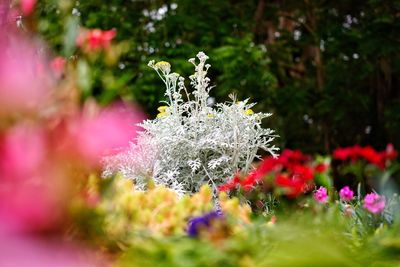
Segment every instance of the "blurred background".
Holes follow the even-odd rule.
[[[111,67],[100,63],[85,72],[95,78],[86,94],[105,104],[117,99],[136,100],[151,118],[157,114],[156,109],[163,97],[163,84],[147,65],[149,60],[168,60],[172,65],[174,71],[186,76],[192,73],[191,64],[186,61],[199,51],[203,51],[210,56],[211,80],[216,87],[212,92],[218,102],[228,100],[228,96],[232,91],[242,99],[248,98],[257,103],[254,111],[273,112],[273,117],[265,121],[265,126],[277,129],[279,146],[300,149],[309,153],[328,153],[338,146],[361,145],[371,145],[381,150],[388,142],[400,147],[400,0],[340,0],[334,1],[312,0],[197,0],[115,0],[101,1],[97,0],[67,1],[44,0],[38,2],[35,23],[22,20],[23,27],[34,28],[41,33],[54,51],[67,58],[74,54],[73,42],[79,27],[117,30],[116,40],[120,43],[118,61]]]

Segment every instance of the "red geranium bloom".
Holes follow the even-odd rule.
[[[360,150],[360,157],[364,158],[367,161],[381,168],[384,168],[385,166],[383,155],[379,153],[371,147],[369,146],[365,147]]]
[[[328,165],[323,163],[320,163],[314,167],[316,168],[314,169],[316,173],[321,173],[325,172],[328,168]]]
[[[397,157],[397,151],[394,149],[392,144],[388,144],[385,151],[381,152],[378,152],[370,146],[362,147],[357,145],[352,147],[343,148],[339,148],[334,151],[333,156],[335,159],[342,160],[349,160],[347,159],[357,160],[361,158],[364,159],[370,163],[375,165],[381,169],[384,169],[386,166],[386,161],[393,159]]]
[[[289,191],[285,194],[289,197],[294,198],[298,196],[304,192],[305,186],[304,182],[301,178],[293,176],[291,177],[286,176],[288,175],[282,174],[278,174],[275,178],[275,183],[279,186]]]
[[[114,29],[103,31],[99,29],[94,29],[92,30],[86,31],[82,31],[78,36],[78,37],[76,41],[77,46],[81,47],[87,51],[91,52],[109,48],[111,41],[116,35],[116,30]]]
[[[285,194],[290,197],[295,197],[303,193],[314,178],[314,169],[305,165],[310,160],[309,156],[304,154],[298,150],[293,150],[285,149],[278,158],[268,157],[263,160],[256,170],[252,172],[243,179],[240,179],[238,175],[233,179],[224,184],[219,187],[219,191],[229,191],[235,189],[238,185],[246,191],[252,190],[259,182],[268,182],[263,179],[268,175],[275,176],[274,182],[276,186],[287,189]]]
[[[292,169],[293,175],[295,175],[301,177],[301,179],[305,181],[309,181],[313,179],[314,175],[312,169],[306,166],[297,164],[299,165],[294,165]]]
[[[230,191],[236,188],[237,185],[240,184],[241,180],[239,174],[236,174],[235,177],[224,184],[219,186],[218,189],[221,192],[225,192]]]
[[[352,156],[353,154],[353,149],[349,148],[338,148],[333,152],[333,156],[335,159],[342,160],[346,160]]]

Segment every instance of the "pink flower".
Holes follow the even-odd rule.
[[[20,3],[22,13],[26,16],[30,15],[33,11],[35,7],[37,0],[21,0]]]
[[[383,152],[382,152],[385,159],[386,160],[391,160],[395,159],[398,155],[398,152],[395,150],[393,145],[389,143],[387,146],[385,151]]]
[[[373,214],[377,214],[382,212],[384,210],[385,206],[385,197],[383,196],[381,196],[375,193],[369,193],[371,194],[367,194],[364,199],[364,203],[363,207]]]
[[[354,197],[354,192],[348,187],[350,186],[346,186],[342,188],[339,193],[341,199],[345,201],[351,201]]]
[[[102,157],[112,154],[128,146],[130,141],[135,138],[137,129],[136,124],[140,122],[143,118],[142,114],[137,110],[121,106],[113,106],[100,111],[96,114],[92,114],[87,111],[71,119],[67,126],[66,132],[64,137],[68,152],[72,152],[82,160],[84,164],[88,164],[92,166],[99,166]]]
[[[8,130],[0,140],[0,222],[6,224],[15,231],[36,231],[50,228],[56,225],[57,218],[61,209],[60,204],[58,191],[58,177],[51,166],[48,145],[46,141],[46,135],[44,129],[29,125],[19,125]]]
[[[65,68],[66,62],[65,58],[58,56],[59,57],[55,57],[50,63],[50,66],[54,74],[57,78],[60,78],[64,72]]]
[[[32,178],[39,175],[46,159],[46,144],[44,131],[38,127],[25,125],[20,125],[8,130],[0,141],[0,172],[3,179],[15,181],[16,180],[22,180]]]
[[[317,202],[322,203],[326,203],[328,199],[327,189],[321,186],[320,187],[320,188],[314,192],[314,198]]]
[[[38,47],[31,46],[25,39],[10,34],[9,38],[4,38],[0,40],[0,114],[10,115],[10,113],[33,111],[37,110],[48,99],[51,82],[52,81],[45,71],[46,61],[38,52]],[[2,33],[4,36],[8,33]]]
[[[1,224],[5,224],[10,232],[37,232],[55,229],[59,226],[63,208],[60,205],[60,198],[54,190],[53,185],[47,186],[44,181],[37,185],[26,183],[34,181],[27,181],[25,184],[21,182],[13,183],[3,183],[0,187],[2,191],[0,195],[0,218]]]
[[[41,267],[51,267],[55,266],[60,267],[88,267],[97,266],[95,267],[109,266],[110,262],[106,257],[99,254],[73,242],[67,242],[58,238],[53,237],[48,239],[44,238],[32,237],[25,235],[12,235],[6,232],[2,234],[0,229],[0,258],[0,266],[5,267],[18,266]]]

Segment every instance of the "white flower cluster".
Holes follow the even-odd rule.
[[[202,185],[208,183],[216,190],[218,186],[234,176],[239,171],[246,172],[250,171],[253,160],[258,157],[257,150],[262,149],[274,155],[278,148],[271,144],[275,136],[272,129],[265,129],[261,127],[261,120],[272,115],[268,113],[255,113],[250,109],[254,105],[245,100],[239,102],[231,95],[232,102],[226,103],[219,103],[212,107],[208,105],[209,93],[212,88],[209,84],[210,80],[207,76],[207,72],[210,67],[205,61],[209,58],[201,51],[196,58],[188,59],[195,67],[195,73],[190,76],[190,83],[194,89],[191,93],[186,89],[183,77],[176,73],[171,73],[171,65],[164,61],[156,63],[150,61],[148,65],[155,70],[166,85],[166,106],[159,107],[159,113],[156,119],[144,121],[141,125],[145,131],[140,133],[136,141],[129,150],[118,155],[105,159],[106,167],[104,175],[109,175],[118,171],[126,177],[134,179],[137,188],[145,189],[147,180],[151,178],[157,184],[163,184],[182,194],[197,192]]]

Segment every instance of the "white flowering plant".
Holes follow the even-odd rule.
[[[217,187],[231,178],[239,171],[246,173],[251,170],[253,160],[260,157],[257,153],[261,148],[275,156],[278,149],[272,142],[275,137],[273,129],[266,129],[261,126],[262,119],[272,115],[268,113],[254,113],[251,108],[255,105],[247,99],[239,102],[234,95],[230,96],[231,102],[210,105],[210,91],[213,87],[210,83],[207,73],[211,65],[206,63],[208,57],[204,52],[199,52],[196,57],[188,60],[195,66],[195,73],[189,77],[190,84],[194,89],[190,92],[185,85],[185,79],[178,74],[171,71],[171,66],[168,62],[162,61],[157,63],[150,61],[148,65],[156,71],[166,86],[165,95],[167,99],[164,106],[158,108],[159,113],[155,119],[144,121],[141,125],[143,130],[127,151],[105,159],[105,176],[118,172],[127,178],[133,179],[138,189],[145,189],[148,179],[153,179],[154,183],[167,186],[180,194],[190,194],[199,190],[202,185],[209,184],[217,193]]]

